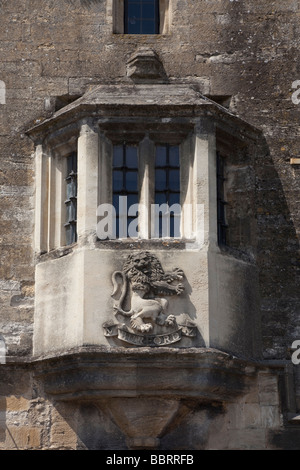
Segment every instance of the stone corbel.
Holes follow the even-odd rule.
[[[159,57],[155,51],[151,49],[142,47],[137,50],[130,58],[127,63],[127,76],[136,82],[150,83],[155,82],[167,82],[167,76],[162,63]]]

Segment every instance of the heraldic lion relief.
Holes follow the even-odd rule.
[[[184,287],[181,282],[184,278],[183,270],[176,268],[170,272],[165,272],[160,262],[156,256],[147,251],[129,255],[121,271],[115,271],[112,276],[113,290],[112,296],[115,300],[113,308],[116,317],[121,319],[122,325],[119,325],[119,339],[135,344],[144,345],[162,345],[176,342],[181,339],[182,330],[177,323],[174,315],[168,315],[168,300],[163,296],[181,295],[184,291]],[[103,325],[106,330],[106,336],[115,336],[116,324],[110,323]],[[161,329],[161,335],[157,331],[157,325],[166,328]],[[194,324],[189,321],[190,326],[193,330]],[[128,310],[124,309],[126,303]]]

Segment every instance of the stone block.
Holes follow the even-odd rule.
[[[261,410],[259,404],[252,403],[250,404],[244,404],[243,407],[243,413],[244,427],[247,428],[260,428],[261,426]]]
[[[51,448],[60,449],[66,449],[64,448],[72,449],[76,449],[77,443],[78,438],[76,433],[66,421],[58,421],[53,423],[51,427],[50,438],[50,444]]]
[[[39,450],[41,447],[41,429],[35,427],[25,426],[9,426],[6,430],[6,434],[5,449],[10,450]]]
[[[275,428],[279,428],[282,424],[279,410],[278,406],[271,406],[266,405],[262,406],[261,407],[261,415],[262,425],[263,427],[268,429]]]
[[[227,429],[241,429],[243,426],[243,405],[238,403],[229,403],[227,407],[227,416],[226,414]]]
[[[273,375],[269,375],[262,372],[259,376],[259,397],[261,405],[279,405],[278,380],[277,376]]]
[[[7,412],[25,411],[29,409],[30,405],[30,400],[27,399],[21,396],[21,397],[14,396],[10,396],[6,398],[6,408]]]
[[[234,430],[230,431],[229,435],[228,444],[228,449],[235,450],[264,450],[266,447],[266,433],[265,429],[244,429],[242,430]]]
[[[249,391],[244,395],[243,400],[244,403],[259,403],[259,396],[258,385],[256,384],[249,387]]]

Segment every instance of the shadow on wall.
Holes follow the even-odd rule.
[[[275,167],[273,159],[276,158],[275,149],[265,152],[256,162],[256,202],[258,242],[257,247],[257,263],[259,271],[263,348],[265,358],[272,359],[282,359],[291,360],[291,354],[290,349],[293,341],[300,338],[295,336],[299,325],[299,242],[295,226],[295,222],[289,208],[286,195],[279,175]],[[286,162],[284,171],[291,173],[291,184],[293,184],[293,177],[292,173],[296,171]]]
[[[6,438],[6,398],[4,397],[0,397],[0,442],[5,442]]]
[[[60,423],[58,433],[52,432],[52,438],[51,447],[60,449],[62,444],[61,431],[63,429],[64,434],[69,436],[67,445],[69,449],[82,450],[126,450],[127,448],[124,435],[112,421],[110,417],[96,405],[91,403],[69,403],[58,403],[55,405],[57,414],[56,421]]]
[[[266,359],[283,359],[290,360],[290,348],[294,340],[300,339],[299,334],[299,241],[296,229],[299,222],[299,209],[298,205],[300,190],[300,166],[290,166],[289,158],[298,154],[298,143],[295,139],[296,131],[292,121],[294,116],[285,94],[283,100],[276,99],[278,109],[274,105],[274,88],[280,86],[284,91],[289,80],[288,69],[285,74],[279,74],[276,68],[281,63],[270,60],[259,60],[264,50],[264,44],[279,26],[274,17],[256,23],[256,34],[252,35],[254,23],[244,21],[249,12],[243,2],[225,2],[230,23],[222,31],[222,38],[225,49],[236,51],[230,68],[238,80],[235,85],[238,98],[237,112],[240,117],[251,123],[257,128],[262,128],[265,135],[265,145],[261,152],[257,153],[255,172],[256,176],[257,263],[259,274],[263,346],[263,352]],[[249,34],[253,38],[251,52],[256,59],[246,61]],[[260,14],[257,2],[253,1],[253,19]],[[269,88],[263,85],[266,76],[270,77]],[[286,126],[287,115],[291,120],[288,133]],[[270,91],[268,101],[262,93],[262,88],[265,92]],[[271,8],[264,4],[263,9],[271,12]],[[264,106],[265,114],[261,113]],[[287,64],[288,58],[284,57]]]
[[[85,403],[78,404],[74,403],[60,403],[56,404],[56,409],[65,423],[65,426],[70,426],[77,441],[75,445],[77,450],[128,450],[128,440],[118,426],[114,423],[114,419],[108,411],[110,405],[106,406],[105,399],[98,403],[100,404]],[[209,429],[212,420],[217,416],[225,412],[222,406],[201,405],[199,408],[203,415],[203,419],[192,428],[189,424],[189,419],[191,419],[191,404],[183,401],[181,407],[182,408],[176,419],[171,421],[160,436],[162,444],[159,450],[170,449],[186,449],[187,442],[194,443],[196,449],[206,448],[208,436],[207,430]],[[201,427],[203,436],[194,441],[192,434],[197,426],[197,433]],[[182,433],[179,424],[181,421],[190,429],[191,433]],[[138,420],[138,416],[132,416],[132,421],[131,425],[134,426]],[[149,416],[146,419],[153,421]]]
[[[4,397],[0,397],[0,443],[5,443],[6,446],[8,442],[9,448],[9,449],[16,450],[20,450],[20,449],[12,433],[7,424],[6,413],[7,415],[7,399]]]
[[[60,419],[64,419],[64,426],[69,426],[74,434],[74,447],[78,450],[128,450],[128,440],[115,423],[108,411],[105,411],[105,400],[101,404],[83,403],[79,405],[75,403],[60,403],[56,404],[56,410],[60,415]],[[218,405],[206,403],[200,404],[191,412],[191,403],[182,402],[182,411],[175,420],[169,423],[160,437],[161,441],[160,450],[180,449],[185,450],[188,442],[190,446],[190,450],[199,450],[207,448],[210,434],[210,430],[213,426],[214,421],[223,416],[226,410],[221,404]],[[61,442],[61,433],[57,438],[58,449]],[[132,420],[132,426],[138,418],[133,415]],[[52,447],[55,443],[53,440]]]
[[[198,405],[195,409],[182,420],[180,427],[173,427],[173,429],[169,429],[161,441],[161,450],[167,450],[171,449],[176,450],[185,450],[188,442],[189,445],[189,450],[205,450],[209,449],[209,441],[212,433],[215,429],[215,421],[219,423],[218,418],[221,417],[221,422],[225,417],[226,409],[220,404],[206,403]]]

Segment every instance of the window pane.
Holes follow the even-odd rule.
[[[157,146],[156,149],[156,167],[165,167],[167,162],[166,157],[167,153],[166,152],[166,146]]]
[[[129,0],[128,9],[128,15],[129,19],[133,18],[137,18],[137,19],[141,18],[141,4],[140,4],[136,2],[130,2]]]
[[[66,204],[67,214],[67,222],[77,221],[76,220],[76,205],[71,201]]]
[[[180,204],[180,169],[179,146],[171,146],[168,144],[163,145],[156,146],[156,167],[155,176],[156,180],[155,185],[155,203],[160,205],[165,203],[168,204],[169,208],[175,204]],[[176,237],[180,236],[178,225],[180,221],[180,216],[176,216],[172,212],[170,215],[170,231],[169,233],[167,227],[162,225],[163,217],[159,215],[158,229],[159,227],[159,237],[168,236],[172,237],[176,236]]]
[[[162,204],[167,203],[167,195],[164,193],[157,193],[155,196],[155,204],[161,205]]]
[[[226,245],[228,236],[227,231],[228,227],[226,221],[226,205],[227,203],[225,199],[225,158],[217,151],[217,210],[218,232],[218,241],[219,245]]]
[[[169,173],[169,189],[173,191],[179,191],[180,189],[180,174],[179,170],[170,170]]]
[[[69,175],[72,173],[77,173],[77,156],[75,152],[67,157],[67,175]]]
[[[141,34],[141,22],[138,20],[133,19],[135,18],[131,18],[129,22],[128,20],[128,25],[127,30],[128,34]]]
[[[122,166],[113,167],[113,204],[116,210],[117,220],[117,232],[116,234],[117,238],[124,237],[124,228],[122,224],[122,232],[120,231],[119,222],[123,224],[125,219],[124,218],[129,208],[133,205],[138,203],[138,150],[137,146],[124,144],[123,146],[114,146],[114,161],[118,166],[122,160]],[[125,210],[125,213],[120,213],[120,196],[127,197],[127,207],[123,207],[122,212]],[[127,228],[131,220],[133,220],[137,217],[135,215],[127,219]],[[122,205],[124,204],[125,200],[123,200]]]
[[[164,170],[156,170],[155,173],[155,189],[159,191],[162,191],[166,189],[166,171]]]
[[[67,183],[67,199],[73,198],[76,197],[77,189],[77,187],[76,180],[72,178]]]
[[[155,17],[155,2],[148,2],[142,4],[142,18],[152,18],[154,21]]]
[[[126,190],[131,192],[133,191],[137,191],[138,183],[138,176],[137,172],[132,171],[126,173]]]
[[[77,211],[77,156],[76,151],[67,157],[66,167],[66,192],[67,200],[65,201],[66,211],[66,222],[65,226],[66,244],[68,245],[77,241],[77,229],[76,227]]]
[[[154,34],[159,33],[159,0],[124,0],[124,17],[125,33],[132,34]]]
[[[138,203],[138,195],[136,194],[132,195],[132,194],[127,196],[127,206],[128,208],[132,206],[133,205]]]
[[[154,34],[156,33],[155,22],[154,20],[143,20],[142,23],[141,27],[142,27],[141,33],[144,34]]]
[[[116,211],[116,215],[120,214],[119,213],[119,195],[114,194],[113,197],[113,205]]]
[[[126,166],[129,168],[137,168],[138,166],[137,151],[137,147],[129,146],[127,147],[126,148]]]
[[[65,227],[66,231],[66,241],[67,245],[69,245],[75,242],[76,242],[77,237],[76,232],[76,225],[74,224],[70,224]]]
[[[123,187],[123,172],[121,171],[114,171],[113,174],[113,191],[122,191]]]
[[[174,237],[175,235],[175,221],[174,217],[170,217],[170,237]],[[176,236],[178,236],[178,233],[176,233]]]
[[[178,193],[170,193],[169,196],[169,205],[172,206],[174,204],[180,204],[180,194]]]
[[[169,162],[170,166],[180,167],[179,166],[180,162],[179,157],[179,146],[171,146],[169,149]]]
[[[116,167],[122,167],[123,165],[123,146],[114,146],[113,155],[113,166]]]

